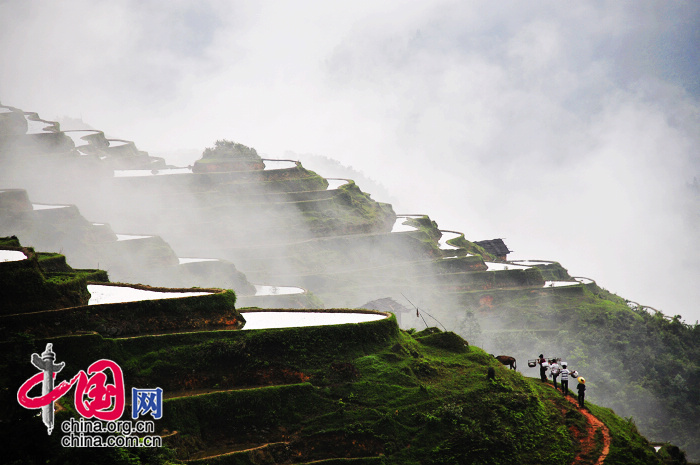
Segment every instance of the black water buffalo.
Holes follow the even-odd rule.
[[[513,357],[504,355],[500,355],[495,357],[498,361],[505,365],[509,366],[509,368],[515,370],[517,367],[516,363],[516,359]]]

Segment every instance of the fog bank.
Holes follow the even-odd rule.
[[[140,149],[159,154],[199,150],[222,138],[236,140],[274,158],[283,158],[287,150],[330,157],[367,175],[385,186],[398,213],[428,213],[443,229],[460,230],[472,241],[503,236],[514,253],[509,257],[559,260],[573,275],[594,278],[599,285],[622,296],[692,322],[700,318],[699,298],[698,195],[700,116],[698,69],[700,62],[700,4],[693,2],[597,2],[573,5],[552,3],[531,4],[439,1],[408,7],[402,2],[361,2],[340,6],[310,1],[291,4],[208,1],[191,5],[185,2],[93,2],[70,0],[59,4],[13,0],[0,4],[0,101],[55,119],[70,115],[117,137],[135,141]]]

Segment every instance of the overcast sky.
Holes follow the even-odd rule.
[[[191,148],[199,151],[221,138],[235,140],[272,157],[283,157],[286,150],[329,156],[383,183],[396,199],[396,212],[427,213],[443,228],[463,231],[470,240],[504,237],[516,257],[559,260],[573,275],[591,277],[608,290],[692,322],[700,318],[699,192],[689,187],[700,173],[700,2],[634,1],[587,2],[451,1],[410,2],[254,1],[64,1],[0,0],[0,101],[48,118],[76,117],[114,137],[134,140],[139,148],[157,155]]]

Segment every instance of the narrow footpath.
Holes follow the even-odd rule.
[[[605,424],[593,415],[586,409],[579,408],[577,399],[568,394],[565,399],[575,406],[578,411],[586,417],[589,426],[586,435],[576,436],[580,443],[581,448],[571,465],[582,465],[587,464],[602,465],[609,452],[611,441],[609,430]],[[590,454],[595,450],[597,445],[595,440],[596,432],[600,430],[603,436],[603,448],[595,462],[591,462]],[[555,387],[550,385],[553,389]]]

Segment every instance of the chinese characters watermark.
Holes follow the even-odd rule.
[[[74,398],[75,408],[82,417],[80,425],[91,424],[84,419],[96,419],[95,426],[91,426],[91,431],[106,432],[118,431],[110,426],[100,427],[99,419],[112,426],[123,425],[119,428],[123,437],[84,436],[83,431],[74,438],[75,431],[71,428],[67,430],[63,427],[64,432],[70,432],[71,438],[63,437],[62,445],[82,446],[86,445],[123,443],[124,435],[128,439],[140,439],[131,436],[131,428],[124,434],[125,425],[119,421],[125,410],[125,391],[123,373],[119,365],[114,361],[102,359],[91,364],[86,371],[81,370],[73,377],[54,386],[56,376],[65,366],[65,362],[55,363],[56,355],[53,351],[53,346],[50,342],[41,355],[34,353],[31,357],[31,363],[41,371],[28,379],[18,389],[17,398],[20,405],[28,409],[42,409],[42,419],[50,436],[54,428],[54,403],[69,392],[75,385]],[[140,415],[150,414],[154,420],[161,419],[163,414],[162,388],[146,389],[132,388],[132,419],[137,420]],[[160,436],[148,436],[149,442],[141,438],[140,444],[160,446]],[[31,397],[28,392],[37,385],[41,385],[41,396]],[[152,422],[139,423],[151,423],[150,432],[154,432]],[[76,422],[72,417],[69,421]]]

